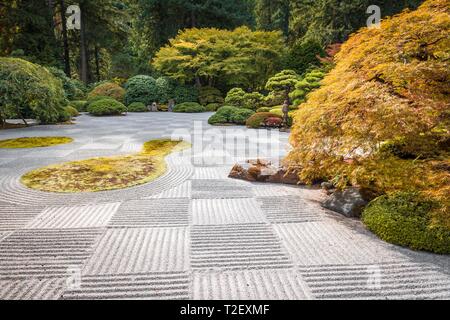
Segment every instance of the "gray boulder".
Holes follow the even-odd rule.
[[[333,192],[323,204],[323,207],[341,214],[348,217],[357,218],[361,217],[362,211],[373,198],[373,196],[368,193],[361,190],[357,188],[349,188],[342,191],[336,190],[338,191]]]

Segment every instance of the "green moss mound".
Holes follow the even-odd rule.
[[[140,102],[135,102],[131,104],[127,107],[128,112],[137,112],[135,113],[147,112],[149,111],[145,104]]]
[[[450,229],[443,226],[433,224],[431,212],[435,205],[432,201],[425,199],[418,193],[410,193],[402,192],[389,196],[383,196],[372,201],[365,210],[362,218],[364,223],[368,228],[382,239],[391,243],[411,248],[415,250],[424,250],[442,254],[450,254]]]
[[[186,102],[177,105],[174,107],[173,112],[184,113],[197,113],[206,112],[206,111],[205,107],[204,107],[198,103],[194,102]]]
[[[166,170],[166,166],[164,157],[173,152],[182,150],[190,147],[190,144],[182,141],[160,140],[155,140],[145,143],[142,152],[133,155],[110,157],[96,158],[50,166],[32,171],[26,174],[21,178],[21,182],[26,186],[32,189],[49,192],[64,193],[94,192],[121,189],[135,186],[150,182],[161,176]]]
[[[120,102],[113,99],[104,99],[97,101],[90,104],[88,108],[88,112],[93,115],[96,116],[109,116],[120,115],[126,112],[127,108],[121,103]]]
[[[64,108],[68,105],[63,87],[62,82],[55,77],[45,68],[41,66],[21,59],[11,58],[0,58],[0,121],[2,117],[11,118],[32,118],[37,120],[42,124],[50,124],[67,121],[70,118]]]
[[[0,140],[0,149],[12,149],[33,148],[38,148],[66,144],[73,142],[73,139],[68,137],[26,137],[22,138],[4,140]]]

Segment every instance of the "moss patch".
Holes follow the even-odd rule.
[[[47,147],[56,145],[67,144],[73,142],[73,138],[63,137],[26,137],[24,138],[12,139],[4,140],[0,140],[0,148],[7,149],[33,148]]]
[[[139,185],[150,182],[161,176],[166,170],[166,165],[163,157],[175,151],[180,151],[189,147],[191,144],[182,141],[160,140],[155,140],[145,143],[142,152],[134,155],[109,157],[96,158],[50,166],[29,172],[22,177],[21,182],[28,187],[33,189],[50,192],[65,193],[94,192],[121,189]]]

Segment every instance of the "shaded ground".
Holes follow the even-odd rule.
[[[415,252],[384,243],[365,230],[358,221],[348,220],[321,208],[318,202],[320,191],[298,187],[256,184],[228,179],[227,175],[235,160],[258,156],[278,157],[286,153],[288,135],[275,132],[240,129],[231,135],[223,136],[224,131],[235,128],[212,129],[206,122],[209,114],[185,114],[150,113],[106,118],[79,117],[76,125],[34,127],[0,131],[0,139],[28,136],[67,136],[75,139],[74,143],[42,149],[16,150],[0,150],[0,299],[148,298],[153,299],[246,299],[401,298],[450,298],[450,257]],[[20,184],[20,176],[27,171],[52,164],[101,156],[108,156],[138,152],[146,141],[172,136],[174,131],[187,128],[189,132],[177,134],[193,142],[193,149],[167,157],[168,172],[154,182],[129,189],[85,194],[55,194],[30,190]]]

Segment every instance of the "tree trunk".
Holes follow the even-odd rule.
[[[84,8],[81,8],[81,20],[80,41],[80,59],[81,63],[80,70],[80,75],[81,81],[83,81],[87,86],[88,82],[88,69],[87,50],[86,39],[85,30],[86,26],[85,19],[85,15]]]
[[[97,80],[98,82],[101,81],[100,74],[100,64],[99,49],[97,45],[95,47],[95,56],[96,72]]]
[[[196,76],[195,79],[196,86],[197,88],[201,88],[202,87],[201,80],[199,76]]]
[[[64,70],[67,76],[71,77],[70,56],[70,51],[68,42],[67,27],[66,11],[65,2],[64,0],[59,0],[60,6],[61,19],[62,27],[63,46],[64,54]]]

